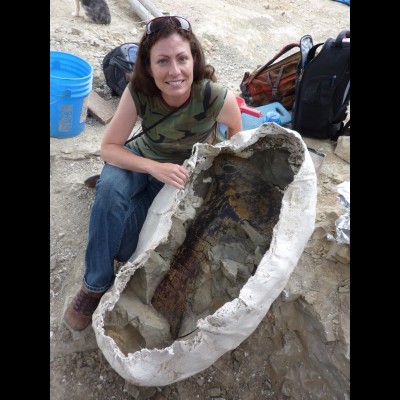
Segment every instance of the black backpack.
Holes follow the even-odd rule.
[[[132,43],[124,43],[111,50],[103,59],[102,66],[107,86],[111,89],[113,96],[121,96],[129,81],[128,74],[132,72],[133,65],[135,64],[137,55],[138,43]]]
[[[349,129],[344,132],[344,122],[347,117],[347,111],[350,99],[350,31],[343,29],[335,39],[330,38],[324,42],[311,46],[307,43],[306,48],[301,49],[304,54],[298,66],[294,106],[292,110],[292,128],[303,136],[315,138],[336,140],[340,134],[349,134]],[[317,55],[316,52],[322,44],[323,46]]]

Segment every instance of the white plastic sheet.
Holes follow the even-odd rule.
[[[328,235],[328,240],[335,240],[339,243],[343,244],[350,244],[350,181],[345,181],[340,184],[336,187],[339,194],[339,199],[345,210],[345,213],[338,218],[335,223],[336,229],[336,238],[333,238],[332,235]]]

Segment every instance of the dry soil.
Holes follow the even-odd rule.
[[[50,157],[51,165],[50,188],[51,211],[50,304],[50,400],[124,400],[139,398],[186,400],[199,399],[239,400],[266,399],[310,399],[315,397],[302,393],[275,394],[265,372],[268,355],[259,353],[260,344],[263,340],[262,330],[267,326],[271,316],[267,315],[258,329],[232,353],[224,356],[212,366],[195,376],[167,387],[142,389],[131,387],[111,368],[96,345],[91,327],[85,335],[73,335],[62,323],[62,315],[70,296],[79,286],[82,272],[89,214],[94,192],[82,184],[86,177],[100,172],[102,165],[98,149],[105,127],[89,114],[83,134],[68,139],[50,138]],[[219,81],[238,94],[244,72],[266,62],[282,47],[310,33],[315,43],[334,37],[342,30],[350,28],[350,6],[330,0],[191,0],[158,0],[153,2],[162,12],[187,17],[204,47],[208,61],[216,67]],[[112,97],[103,77],[101,62],[105,54],[118,44],[139,40],[144,24],[133,11],[128,0],[108,0],[112,18],[111,25],[98,25],[73,16],[74,0],[50,0],[50,49],[70,52],[82,57],[91,63],[94,69],[93,89],[116,107],[119,98]],[[338,206],[335,185],[349,179],[349,164],[334,154],[335,143],[308,139],[305,143],[327,155],[318,179],[318,217],[320,221]],[[315,263],[322,255],[319,243],[314,241],[311,253]],[[332,213],[332,227],[337,214]]]

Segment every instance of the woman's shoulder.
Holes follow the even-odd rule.
[[[221,84],[208,79],[204,79],[194,84],[193,85],[194,93],[200,96],[201,97],[205,95],[206,94],[210,94],[214,95],[219,94],[225,94],[227,90],[227,88]]]
[[[214,88],[218,89],[225,88],[221,83],[210,80],[212,79],[205,78],[193,84],[196,85],[199,87],[204,88],[208,86]]]
[[[226,96],[228,89],[220,84],[207,79],[205,79],[193,85],[191,105],[192,108],[197,108],[199,112],[204,113],[202,112],[211,113],[216,117],[223,106]]]
[[[164,111],[169,109],[162,100],[160,96],[153,96],[147,95],[139,91],[135,91],[129,83],[128,86],[131,94],[136,106],[139,115],[142,116],[146,113],[146,110],[152,110],[153,113],[155,111],[153,110]]]

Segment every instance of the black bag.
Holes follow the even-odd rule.
[[[111,50],[103,59],[102,66],[107,86],[111,89],[113,96],[121,96],[129,81],[129,76],[136,61],[138,45],[138,43],[124,43]]]
[[[306,50],[300,49],[305,53],[298,66],[295,100],[292,111],[292,129],[296,130],[303,136],[324,139],[336,140],[338,135],[343,133],[343,123],[347,117],[347,111],[350,99],[350,31],[343,29],[335,39],[330,38],[323,43],[317,44]],[[322,44],[323,46],[319,53],[315,53]]]

